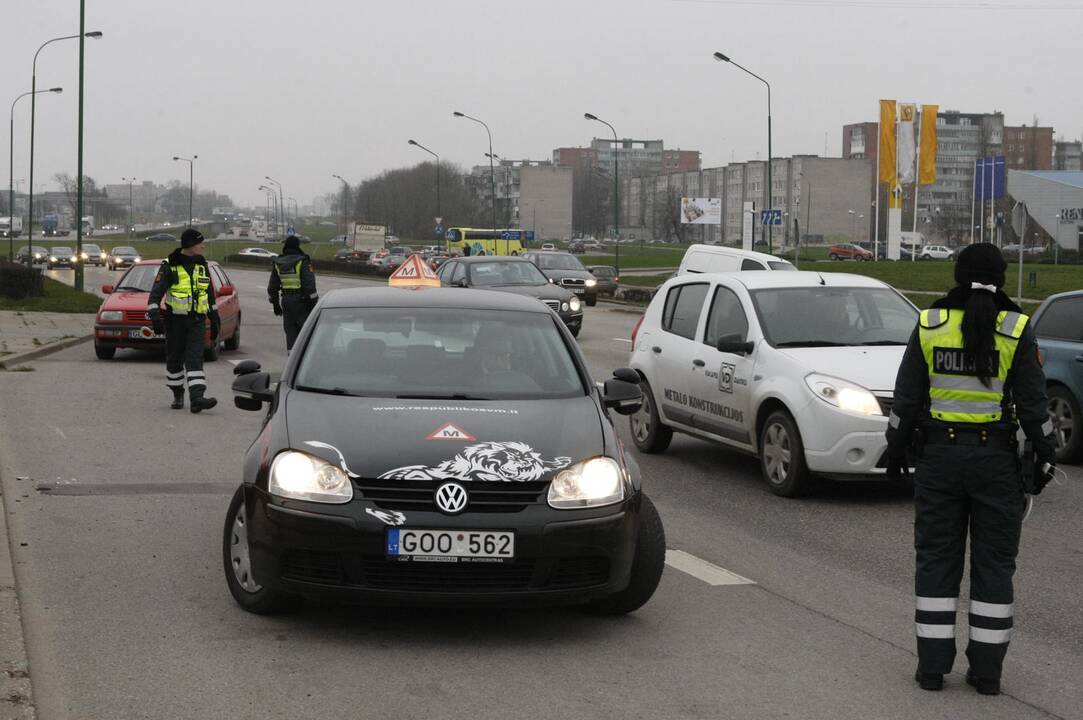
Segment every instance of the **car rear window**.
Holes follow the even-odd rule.
[[[294,386],[303,391],[360,396],[490,400],[567,398],[586,395],[586,384],[553,316],[541,313],[443,308],[331,308],[321,311],[309,342],[305,345]]]
[[[1083,295],[1058,299],[1050,303],[1038,320],[1035,329],[1036,335],[1041,338],[1064,340],[1076,342],[1083,341]]]

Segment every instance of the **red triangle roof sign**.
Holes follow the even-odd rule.
[[[450,422],[445,424],[429,435],[425,439],[432,440],[450,440],[471,442],[476,440],[476,438]]]
[[[438,277],[420,255],[415,254],[408,257],[391,275],[388,282],[390,286],[399,287],[440,287],[441,283]]]

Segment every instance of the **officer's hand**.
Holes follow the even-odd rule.
[[[318,302],[318,297],[313,296],[305,299],[305,303],[309,311],[314,308]]]
[[[165,325],[161,316],[161,312],[159,308],[156,307],[146,312],[151,322],[155,334],[161,335],[165,334]]]
[[[208,314],[211,325],[211,335],[213,340],[215,340],[219,337],[221,324],[220,316],[218,312],[213,310]]]
[[[1039,461],[1035,462],[1034,474],[1032,481],[1032,487],[1027,489],[1027,492],[1032,495],[1039,495],[1047,484],[1054,478],[1055,470],[1055,466],[1051,463]]]
[[[886,469],[886,475],[889,480],[897,481],[909,477],[909,469],[905,457],[891,457],[889,456]]]

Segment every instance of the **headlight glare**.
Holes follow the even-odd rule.
[[[594,279],[587,279],[585,282],[585,286],[588,287],[592,287],[596,286],[598,280]]]
[[[271,494],[280,497],[314,502],[339,504],[349,502],[353,496],[352,484],[346,474],[339,468],[321,459],[304,453],[293,451],[286,451],[279,454],[272,464],[268,489]]]
[[[559,472],[551,482],[547,500],[551,507],[559,509],[571,509],[603,506],[619,502],[624,499],[624,474],[618,463],[610,457],[599,456],[576,464]]]
[[[581,303],[577,298],[573,298],[569,304],[570,310],[573,312],[578,312],[581,308]]]
[[[880,405],[876,397],[866,389],[854,383],[834,377],[812,373],[805,377],[806,384],[819,399],[838,408],[843,411],[865,416],[883,415]]]

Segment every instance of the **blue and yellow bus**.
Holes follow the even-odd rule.
[[[519,229],[481,229],[456,227],[448,229],[445,235],[448,252],[452,254],[471,255],[518,255],[527,250],[533,240],[533,232]]]

